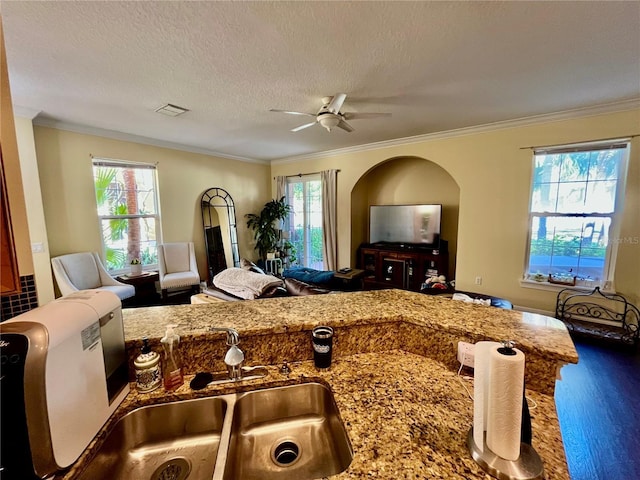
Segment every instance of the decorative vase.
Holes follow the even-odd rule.
[[[135,276],[140,275],[141,275],[142,271],[142,265],[140,264],[134,264],[130,265],[131,269],[131,275]]]

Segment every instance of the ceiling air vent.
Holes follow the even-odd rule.
[[[188,109],[178,106],[171,104],[166,104],[162,106],[155,110],[155,112],[165,115],[175,117],[189,111]]]

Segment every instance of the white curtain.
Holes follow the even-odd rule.
[[[276,183],[276,199],[278,200],[284,196],[286,196],[286,192],[287,178],[286,176],[277,176],[275,177]]]
[[[322,197],[322,212],[323,220],[322,224],[323,240],[323,254],[325,270],[337,270],[337,176],[338,170],[334,170],[321,171]]]
[[[288,203],[287,192],[287,176],[275,176],[276,186],[276,199],[279,200],[284,196],[285,198],[285,202]],[[287,217],[282,223],[281,227],[283,231],[288,231],[289,227],[289,218]]]

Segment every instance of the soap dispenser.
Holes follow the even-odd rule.
[[[184,382],[182,362],[178,348],[181,339],[174,329],[177,325],[167,325],[165,335],[161,340],[164,352],[163,371],[163,375],[164,387],[166,391],[174,390],[180,387]]]
[[[160,367],[160,355],[152,350],[149,345],[147,337],[144,337],[141,352],[135,360],[134,363],[137,390],[141,393],[145,393],[150,392],[158,388],[162,382],[162,377]]]

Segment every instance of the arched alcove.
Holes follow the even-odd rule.
[[[396,157],[377,165],[362,176],[355,185],[351,193],[351,240],[352,264],[356,265],[356,256],[358,248],[362,243],[368,243],[369,205],[433,204],[443,204],[441,238],[448,241],[450,277],[454,278],[456,262],[460,190],[454,179],[445,169],[433,162],[419,157]]]

